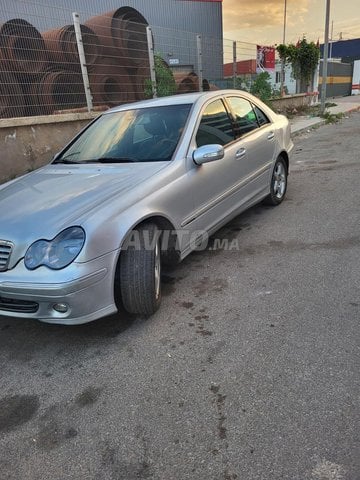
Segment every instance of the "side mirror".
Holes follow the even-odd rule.
[[[216,144],[212,144],[208,145],[205,145],[198,148],[193,152],[193,160],[196,165],[200,165],[214,161],[222,159],[225,155],[223,146]]]

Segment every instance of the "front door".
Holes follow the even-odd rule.
[[[242,146],[236,139],[233,122],[225,105],[221,98],[212,101],[204,107],[199,124],[195,133],[194,144],[198,147],[210,144],[219,144],[224,146],[225,154],[223,159],[197,166],[191,161],[189,169],[189,178],[194,196],[195,205],[192,217],[188,219],[189,228],[199,230],[213,230],[221,221],[225,217],[231,214],[238,206],[242,199],[239,194],[241,181],[245,178],[248,172],[246,146]]]

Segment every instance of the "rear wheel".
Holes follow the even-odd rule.
[[[276,206],[282,202],[286,194],[287,186],[287,179],[288,175],[287,166],[285,160],[281,157],[279,157],[276,162],[274,168],[270,184],[270,194],[264,199],[264,203],[270,205]]]
[[[134,230],[125,245],[123,250],[120,255],[120,273],[119,278],[122,303],[126,311],[133,314],[151,315],[159,308],[161,301],[161,262],[160,231],[155,223],[146,223]]]

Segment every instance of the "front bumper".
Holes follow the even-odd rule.
[[[73,263],[62,270],[55,271],[42,266],[33,271],[27,270],[22,261],[12,270],[0,273],[0,316],[34,319],[49,323],[72,325],[86,323],[111,314],[115,313],[117,309],[114,298],[114,273],[119,251],[115,251],[86,263]],[[53,307],[60,304],[67,307],[66,312],[59,312]]]

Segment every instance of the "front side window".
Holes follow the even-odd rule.
[[[256,115],[250,102],[244,98],[236,97],[229,97],[227,99],[230,105],[232,111],[234,115],[235,119],[237,125],[236,130],[237,137],[241,136],[259,127]]]
[[[207,106],[203,112],[198,130],[196,136],[196,142],[198,147],[211,144],[215,144],[226,145],[234,140],[235,138],[231,121],[223,103],[221,100],[216,100]]]
[[[53,162],[56,163],[90,163],[94,162],[107,163],[159,161],[167,161],[171,160],[178,143],[187,120],[191,105],[185,104],[157,107],[153,107],[115,112],[103,115],[85,130],[64,153]]]

